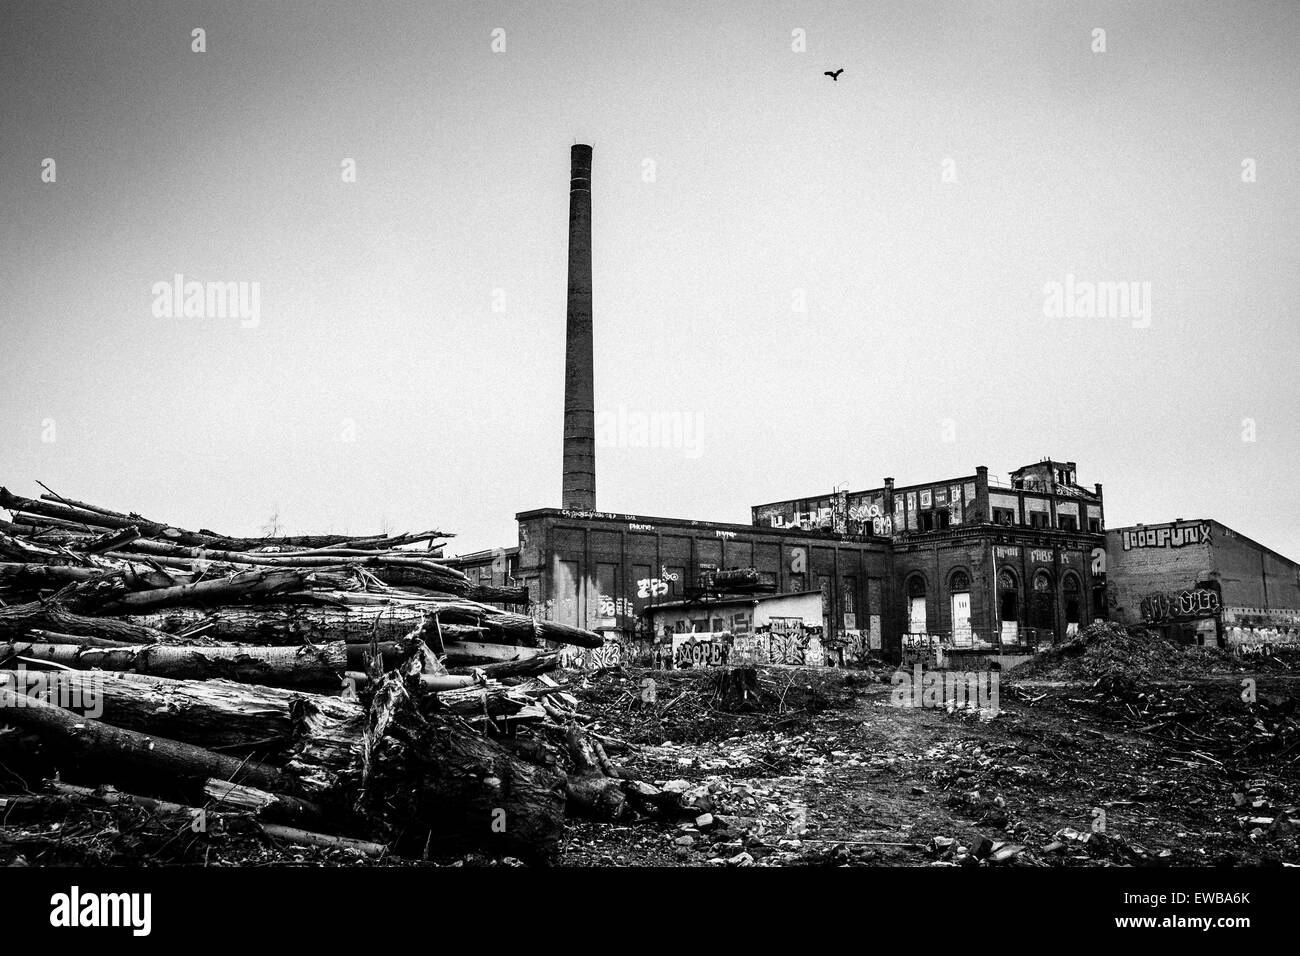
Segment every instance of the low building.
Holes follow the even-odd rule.
[[[671,646],[673,666],[702,666],[743,661],[747,663],[813,665],[844,663],[844,647],[839,642],[828,646],[824,639],[822,594],[817,591],[751,595],[717,595],[706,592],[697,597],[652,606],[646,613],[660,645]]]
[[[1179,642],[1221,646],[1249,653],[1300,640],[1300,564],[1211,519],[1181,520],[1113,529],[1107,531],[1106,569],[1109,616],[1122,622],[1157,628]]]
[[[889,538],[848,534],[828,536],[795,528],[775,528],[614,513],[540,509],[519,514],[518,582],[526,585],[535,602],[534,614],[604,632],[609,638],[627,642],[650,642],[656,638],[649,612],[660,605],[734,592],[719,589],[718,579],[748,568],[771,591],[784,594],[813,591],[823,603],[818,623],[834,641],[850,645],[852,654],[881,649],[887,620],[892,618],[892,569]]]
[[[752,507],[750,525],[568,509],[539,509],[518,514],[519,546],[462,557],[455,563],[483,583],[527,585],[535,615],[604,632],[610,640],[633,645],[632,656],[645,656],[657,637],[651,614],[661,605],[740,596],[750,575],[772,593],[815,593],[820,602],[819,639],[830,659],[849,661],[874,653],[901,660],[904,647],[919,643],[1014,656],[1061,639],[1107,611],[1100,562],[1105,538],[1102,488],[1079,486],[1075,463],[1044,460],[1012,471],[1006,484],[992,479],[986,467],[942,481],[898,486],[889,478],[880,488],[787,500]]]

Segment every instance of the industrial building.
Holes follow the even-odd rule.
[[[1179,520],[1169,523],[1118,528],[1107,531],[1107,567],[1111,617],[1124,623],[1138,623],[1161,630],[1182,643],[1222,646],[1248,653],[1278,644],[1300,642],[1300,564],[1211,519]]]
[[[617,656],[648,660],[683,634],[743,636],[747,654],[775,662],[847,663],[872,654],[896,660],[938,646],[949,659],[967,654],[1011,661],[1073,635],[1083,624],[1108,616],[1173,626],[1184,639],[1245,642],[1267,632],[1296,639],[1300,614],[1300,580],[1296,564],[1212,521],[1107,531],[1102,484],[1081,485],[1076,462],[1048,458],[1016,468],[1001,482],[985,466],[941,480],[899,486],[889,477],[878,487],[856,492],[840,490],[752,506],[749,525],[597,511],[596,498],[591,219],[591,147],[576,144],[571,151],[562,506],[519,512],[517,546],[457,558],[455,564],[484,583],[527,585],[533,615],[603,632]]]

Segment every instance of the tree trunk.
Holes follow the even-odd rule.
[[[82,670],[125,671],[190,680],[226,679],[244,683],[278,686],[338,685],[346,668],[346,646],[341,641],[322,645],[291,647],[244,647],[228,645],[199,646],[175,644],[100,648],[55,644],[21,643],[0,644],[0,667],[12,656],[52,662]]]
[[[118,727],[161,736],[207,748],[225,750],[257,748],[272,753],[282,752],[291,745],[295,727],[292,709],[295,700],[309,699],[318,710],[336,719],[361,718],[365,712],[357,700],[222,680],[187,681],[144,675],[107,672],[65,671],[57,674],[57,689],[64,700],[82,701],[103,709],[98,719]],[[23,681],[49,681],[49,674],[30,672],[0,672],[0,686],[21,687]]]
[[[43,629],[76,636],[95,637],[135,644],[169,643],[175,640],[163,631],[142,624],[108,618],[87,617],[73,613],[57,603],[31,602],[0,609],[0,639],[24,638],[33,629]]]
[[[220,608],[205,612],[189,608],[176,608],[151,614],[126,617],[128,621],[165,633],[197,633],[216,640],[250,644],[289,646],[303,643],[309,639],[320,642],[368,643],[372,637],[382,642],[398,641],[423,624],[425,611],[418,605],[393,604],[355,607],[336,607],[305,605],[264,605]]]
[[[559,652],[537,654],[511,661],[502,661],[496,663],[472,666],[461,666],[450,668],[451,674],[464,674],[477,672],[494,679],[535,675],[556,669],[559,665]]]
[[[266,789],[288,791],[294,789],[294,779],[271,766],[232,758],[194,745],[119,728],[88,717],[78,715],[35,697],[18,693],[0,684],[0,703],[6,722],[31,730],[53,746],[77,756],[93,753],[97,759],[107,758],[131,768],[164,778],[220,778],[249,783]]]

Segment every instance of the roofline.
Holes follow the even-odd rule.
[[[650,614],[660,610],[688,607],[746,604],[756,606],[763,601],[781,598],[813,596],[820,597],[821,592],[816,590],[807,590],[754,595],[739,595],[714,599],[703,598],[691,599],[682,599],[650,605],[645,608],[643,613]]]
[[[708,530],[731,531],[735,533],[789,538],[794,537],[880,546],[885,548],[889,543],[889,538],[847,533],[839,534],[832,532],[807,531],[796,528],[774,528],[760,525],[640,515],[610,512],[584,512],[553,508],[542,508],[518,513],[514,516],[518,522],[535,518],[554,517],[576,521],[594,521],[657,525],[685,528],[700,528]]]
[[[1189,519],[1183,518],[1151,523],[1143,523],[1106,529],[1106,533],[1128,531],[1144,528],[1160,527],[1165,525],[1209,523],[1229,532],[1235,537],[1292,565],[1300,567],[1300,562],[1286,556],[1269,547],[1213,518],[1197,518]]]

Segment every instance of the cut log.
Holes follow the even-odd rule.
[[[81,647],[127,647],[138,646],[125,642],[93,637],[86,637],[64,634],[57,632],[39,629],[33,629],[28,636],[35,643],[70,645]]]
[[[73,613],[55,602],[30,602],[0,609],[0,639],[10,640],[24,637],[33,629],[51,630],[70,635],[97,637],[134,644],[169,643],[174,639],[163,631],[141,624],[107,618],[89,617]]]
[[[162,777],[186,779],[214,777],[248,783],[262,788],[290,792],[296,787],[293,778],[268,765],[235,759],[194,745],[119,728],[85,716],[80,716],[33,696],[19,693],[0,683],[0,703],[6,722],[31,730],[52,746],[78,757],[92,751],[97,758],[116,760],[131,768]]]
[[[72,586],[60,595],[60,600],[68,606],[100,615],[147,613],[152,610],[176,606],[202,607],[246,603],[277,594],[302,590],[307,580],[307,575],[300,571],[255,569],[225,577],[176,586],[130,591],[130,582],[121,576],[108,576]]]
[[[481,664],[524,660],[544,653],[541,649],[475,641],[457,640],[449,640],[444,643],[444,651],[448,664]]]
[[[475,666],[462,666],[449,669],[452,674],[468,674],[476,673],[495,679],[536,675],[557,669],[559,665],[559,652],[537,654],[515,660]]]
[[[189,608],[176,608],[146,615],[128,616],[126,620],[162,633],[181,634],[202,627],[203,636],[218,640],[242,643],[286,646],[300,644],[307,640],[329,642],[368,643],[373,637],[382,642],[401,640],[424,622],[424,609],[419,606],[392,604],[366,607],[332,607],[301,605],[263,605],[240,607],[224,607],[206,612]]]
[[[472,687],[482,682],[472,675],[448,675],[420,674],[417,678],[425,690],[434,692],[455,690]],[[358,671],[348,671],[345,675],[345,679],[359,692],[369,689],[375,685],[375,681],[364,672]]]
[[[326,822],[330,815],[318,804],[285,794],[277,794],[215,778],[206,781],[203,788],[205,794],[215,802],[217,809],[227,809],[254,813],[260,818],[277,822],[317,826]]]
[[[194,680],[222,678],[239,682],[275,686],[305,686],[338,685],[346,666],[346,646],[341,641],[322,645],[291,647],[246,647],[227,645],[202,646],[178,644],[112,647],[82,647],[65,644],[13,643],[0,645],[0,666],[6,666],[9,659],[16,657],[52,662],[83,670],[125,671]]]
[[[64,671],[57,674],[59,691],[67,700],[88,701],[102,709],[100,720],[118,727],[161,736],[207,748],[222,750],[246,750],[254,748],[274,754],[290,747],[296,726],[291,712],[295,701],[305,700],[334,720],[360,719],[364,712],[357,700],[223,680],[185,681],[153,676],[108,672]],[[13,670],[0,676],[12,688],[31,678]]]

